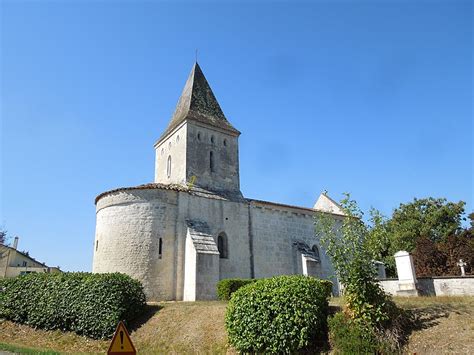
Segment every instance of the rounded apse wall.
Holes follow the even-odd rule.
[[[178,192],[170,190],[158,189],[138,189],[129,188],[104,194],[98,199],[96,207],[96,231],[94,245],[93,272],[98,273],[122,272],[142,282],[148,301],[169,300],[174,299],[175,287],[174,283],[175,267],[175,230],[177,214],[177,204]]]

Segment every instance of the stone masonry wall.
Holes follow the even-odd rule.
[[[166,300],[183,300],[184,296],[185,275],[187,254],[194,259],[186,246],[187,220],[196,220],[206,222],[216,245],[218,236],[224,232],[227,239],[227,258],[217,258],[218,262],[219,279],[230,278],[260,278],[286,274],[302,274],[302,257],[293,242],[303,240],[310,248],[317,243],[314,234],[314,214],[312,210],[255,201],[238,200],[234,201],[201,192],[192,193],[161,189],[131,189],[112,192],[101,197],[97,203],[97,214],[96,235],[94,247],[93,272],[123,272],[142,282],[149,301]],[[334,272],[328,258],[322,249],[318,246],[321,262],[315,270],[321,274],[317,276],[334,280]],[[215,286],[206,284],[201,292],[207,298],[212,298],[215,291]],[[159,242],[162,238],[162,255],[159,255]],[[338,294],[338,284],[334,282],[334,293]],[[200,294],[196,294],[196,299],[200,298]]]
[[[220,279],[227,278],[250,278],[250,260],[248,230],[248,210],[246,202],[236,202],[220,199],[202,197],[190,195],[184,192],[180,192],[179,219],[179,225],[186,225],[186,219],[198,220],[206,222],[210,229],[210,233],[214,238],[216,245],[217,243],[218,234],[225,233],[227,240],[228,259],[219,259]],[[179,263],[185,264],[184,255],[181,255]]]
[[[333,292],[338,294],[338,286],[333,277],[334,273],[332,266],[328,257],[315,239],[314,224],[314,212],[301,209],[281,207],[276,205],[253,202],[252,213],[252,225],[255,277],[260,278],[286,274],[301,274],[300,258],[301,258],[292,242],[299,240],[303,241],[311,248],[314,244],[318,245],[321,261],[321,277],[331,279],[334,283]]]
[[[97,211],[96,235],[94,245],[93,272],[103,273],[108,272],[122,272],[142,281],[148,300],[175,300],[175,253],[176,235],[175,231],[177,210],[177,192],[168,190],[151,189],[149,190],[130,190],[117,192],[106,195],[99,200],[96,207]],[[162,237],[162,256],[159,255],[159,241]]]
[[[420,296],[460,296],[465,295],[474,296],[474,276],[467,276],[465,277],[428,277],[418,278],[416,287]],[[387,279],[379,281],[379,282],[385,292],[393,295],[397,295],[398,288],[399,283],[398,279]]]
[[[155,147],[155,182],[167,184],[186,184],[186,160],[187,138],[187,125],[182,125],[171,135],[167,139],[162,141],[159,145]],[[168,178],[167,171],[168,157],[171,157],[171,174]]]
[[[434,295],[438,296],[465,295],[474,296],[474,276],[466,277],[448,277],[418,278],[418,284],[417,286],[420,292],[420,295]]]
[[[186,155],[187,173],[187,178],[189,182],[192,176],[196,177],[195,184],[210,189],[216,190],[239,191],[238,137],[213,129],[206,128],[195,123],[188,122],[188,142]],[[210,152],[213,151],[214,171],[211,172],[210,165]]]

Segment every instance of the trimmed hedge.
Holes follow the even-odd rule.
[[[293,353],[300,350],[305,350],[325,339],[327,330],[328,300],[331,294],[332,285],[330,281],[300,275],[282,276],[258,280],[239,289],[232,296],[227,308],[225,322],[230,344],[241,352],[250,353]]]
[[[81,273],[66,273],[46,274],[33,273],[13,278],[0,280],[0,317],[17,322],[44,329],[53,329],[68,330],[94,338],[107,338],[112,336],[117,325],[120,320],[129,321],[141,314],[145,307],[145,297],[141,283],[124,274],[117,273],[103,274]]]
[[[222,300],[230,300],[232,294],[240,288],[250,283],[252,283],[256,281],[256,279],[222,279],[224,280],[220,280],[217,284],[217,294],[219,299]]]

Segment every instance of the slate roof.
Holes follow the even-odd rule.
[[[195,249],[198,253],[209,254],[219,254],[217,246],[211,234],[210,229],[207,223],[202,221],[196,220],[186,220],[187,226],[194,245]]]
[[[228,131],[232,134],[238,135],[241,133],[234,128],[226,118],[205,77],[197,61],[193,67],[180,97],[174,113],[168,126],[157,142],[159,142],[178,126],[187,119],[195,121]]]

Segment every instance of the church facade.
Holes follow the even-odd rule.
[[[216,299],[216,283],[223,278],[261,278],[285,274],[302,274],[335,280],[331,262],[316,241],[314,230],[314,213],[329,213],[337,220],[345,217],[339,206],[325,194],[321,194],[313,209],[245,198],[240,191],[238,131],[225,117],[199,65],[195,62],[168,127],[154,145],[156,154],[154,183],[116,189],[102,193],[96,199],[96,231],[94,244],[93,273],[122,272],[142,281],[148,301],[177,300],[190,301]],[[337,282],[334,282],[334,293],[338,292]]]

